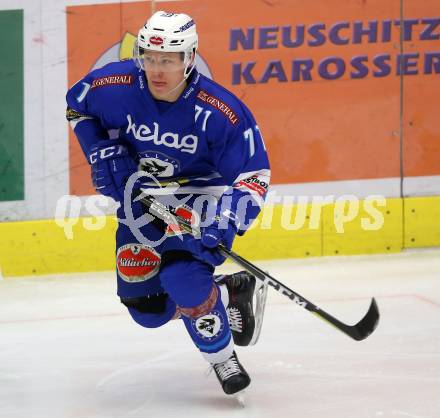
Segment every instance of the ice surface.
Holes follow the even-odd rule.
[[[261,337],[256,346],[236,349],[240,359],[253,379],[246,393],[246,404],[243,409],[234,397],[224,395],[214,375],[204,376],[207,365],[193,346],[180,321],[174,321],[159,329],[145,329],[134,323],[115,295],[115,284],[112,272],[25,279],[7,279],[0,282],[0,418],[38,418],[197,417],[399,418],[440,418],[440,250],[433,249],[389,255],[288,260],[256,263],[287,285],[344,322],[355,323],[365,314],[372,296],[376,297],[382,315],[378,330],[364,341],[356,342],[270,289]],[[226,272],[239,270],[229,263],[220,270]]]

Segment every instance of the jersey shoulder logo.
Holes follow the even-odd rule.
[[[87,119],[92,119],[91,117],[81,113],[69,107],[67,107],[66,112],[66,118],[70,123],[70,121],[74,121],[86,118]]]
[[[206,103],[219,110],[227,117],[230,122],[234,125],[238,122],[238,117],[230,107],[217,97],[210,94],[203,90],[200,90],[197,96],[197,98]]]
[[[91,86],[91,89],[111,85],[128,85],[132,84],[133,80],[133,79],[132,75],[128,74],[119,74],[117,75],[112,75],[96,78],[93,82]]]

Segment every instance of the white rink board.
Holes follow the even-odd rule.
[[[192,345],[180,321],[175,321],[160,329],[148,330],[135,324],[116,297],[112,273],[85,274],[59,277],[7,280],[0,281],[0,417],[11,418],[36,418],[203,417],[394,418],[439,418],[440,411],[440,250],[424,250],[391,255],[340,257],[257,263],[276,277],[338,318],[350,324],[359,320],[366,311],[371,295],[377,298],[382,317],[377,331],[363,342],[355,342],[273,291],[269,292],[267,311],[260,341],[255,347],[237,349],[240,359],[254,380],[246,393],[246,406],[243,410],[234,398],[224,396],[214,375],[204,376],[207,365]],[[232,271],[232,264],[222,270]]]

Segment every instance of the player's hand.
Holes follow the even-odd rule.
[[[127,148],[122,144],[120,140],[101,140],[93,146],[89,154],[89,161],[91,165],[92,177],[93,184],[98,192],[106,196],[111,197],[116,201],[123,202],[124,198],[124,190],[126,182],[130,175],[137,171],[137,166],[135,162],[128,152]]]
[[[211,223],[205,227],[201,227],[201,235],[200,239],[191,238],[188,242],[188,246],[193,254],[198,258],[212,265],[217,266],[221,264],[225,261],[226,257],[219,251],[218,246],[221,242],[228,249],[232,248],[233,241],[237,233],[237,227],[231,220],[220,215],[213,218]]]

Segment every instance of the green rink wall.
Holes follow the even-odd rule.
[[[15,201],[24,199],[24,107],[23,102],[24,98],[23,25],[23,10],[0,10],[0,97],[0,201]]]

